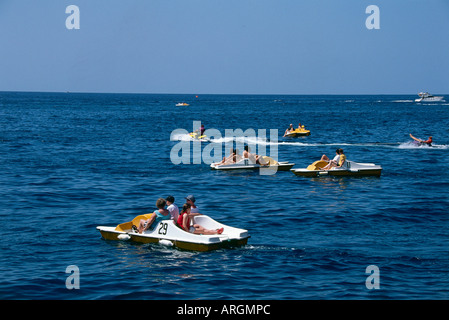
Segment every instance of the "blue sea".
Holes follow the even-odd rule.
[[[2,228],[0,246],[0,299],[19,299],[95,300],[100,299],[217,300],[308,300],[449,299],[449,102],[415,103],[413,95],[306,95],[189,95],[46,93],[1,92],[0,97],[0,215]],[[216,129],[224,136],[190,149],[191,160],[211,144],[222,145],[224,155],[229,153],[225,142],[238,142],[225,137],[226,129],[267,130],[267,139],[257,139],[259,148],[265,147],[267,154],[276,151],[279,161],[295,162],[294,168],[304,168],[325,154],[333,158],[336,148],[343,148],[349,160],[379,164],[384,168],[381,177],[336,177],[303,178],[288,171],[264,176],[257,171],[214,172],[205,162],[173,164],[170,154],[183,138],[173,139],[172,132],[180,128],[192,132],[195,121],[200,121],[208,129]],[[246,246],[209,252],[190,252],[160,245],[103,240],[96,226],[113,226],[154,210],[157,198],[173,195],[179,208],[188,194],[193,194],[200,211],[225,224],[249,230],[251,237]],[[311,132],[310,136],[293,139],[281,137],[289,124],[296,126],[301,121]],[[79,288],[69,288],[67,283],[74,265],[79,271]],[[423,139],[433,136],[433,147],[411,144],[410,134]],[[379,272],[367,272],[368,266],[375,266]],[[186,102],[190,106],[176,107],[178,102]],[[276,136],[269,136],[270,129],[278,130]],[[367,282],[378,284],[377,288],[370,287]]]

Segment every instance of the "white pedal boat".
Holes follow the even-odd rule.
[[[262,158],[269,164],[265,166],[255,163],[251,162],[248,158],[241,159],[235,163],[227,163],[223,164],[217,163],[213,163],[209,166],[213,169],[218,170],[252,170],[261,168],[264,169],[275,169],[279,171],[288,171],[296,164],[287,162],[279,162],[267,156],[262,156]]]
[[[310,165],[306,168],[296,169],[290,169],[296,175],[307,177],[330,176],[381,176],[382,167],[380,165],[376,165],[372,163],[359,163],[352,161],[346,161],[344,165],[340,168],[333,167],[333,168],[329,170],[320,169],[326,166],[328,162],[319,160]]]
[[[104,239],[109,240],[128,240],[141,243],[158,243],[169,246],[173,246],[181,249],[199,251],[208,251],[222,248],[240,246],[246,245],[250,236],[247,230],[228,226],[218,222],[206,215],[200,215],[192,218],[193,222],[202,226],[207,229],[216,229],[223,228],[223,233],[215,235],[204,235],[194,234],[186,231],[177,226],[173,220],[165,220],[153,225],[147,230],[141,234],[132,230],[132,225],[138,226],[141,219],[147,219],[152,215],[150,214],[136,216],[132,221],[120,224],[115,227],[101,226],[97,227]]]

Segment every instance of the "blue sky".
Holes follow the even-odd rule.
[[[0,0],[0,91],[51,91],[94,92],[222,94],[413,94],[425,90],[435,93],[449,93],[449,0],[236,0],[40,0]],[[66,6],[74,4],[80,8],[80,30],[69,30],[65,28]],[[368,5],[377,5],[380,10],[380,30],[368,30],[364,23],[369,15],[364,12]]]

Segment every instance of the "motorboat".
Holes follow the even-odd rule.
[[[243,170],[266,169],[275,169],[278,171],[288,171],[296,164],[287,162],[279,162],[270,157],[266,156],[262,156],[262,160],[263,159],[267,165],[261,165],[253,162],[247,158],[243,158],[239,160],[235,163],[227,163],[221,164],[221,162],[213,163],[210,165],[212,169],[219,170]]]
[[[181,249],[197,251],[209,251],[224,248],[234,247],[246,245],[250,236],[247,230],[233,227],[220,223],[206,215],[199,215],[192,218],[192,223],[198,224],[207,229],[213,230],[223,228],[223,232],[220,234],[212,235],[194,234],[186,231],[177,226],[174,220],[164,220],[152,226],[141,234],[133,230],[133,226],[139,226],[140,220],[149,218],[152,214],[138,215],[131,221],[119,224],[115,227],[103,226],[96,227],[100,232],[102,237],[107,240],[114,240],[131,241],[141,243],[152,243],[175,247]]]
[[[189,135],[190,136],[192,140],[207,141],[209,141],[209,138],[208,140],[207,135],[202,135],[198,132],[193,132],[189,133]]]
[[[177,103],[176,106],[189,106],[189,104],[182,102],[184,103]]]
[[[309,136],[310,134],[310,130],[305,129],[304,125],[297,128],[296,129],[289,132],[284,135],[286,137],[292,137]]]
[[[372,163],[359,163],[352,161],[345,161],[345,164],[340,168],[334,167],[328,170],[323,169],[329,162],[322,160],[318,160],[313,163],[306,168],[296,169],[290,169],[296,175],[307,177],[332,176],[381,176],[382,167],[380,165],[376,165]]]
[[[445,98],[442,96],[434,96],[430,94],[427,92],[421,92],[417,95],[421,98],[415,99],[415,102],[436,102],[441,101]]]

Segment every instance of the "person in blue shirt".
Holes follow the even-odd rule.
[[[158,209],[154,211],[150,218],[145,220],[146,219],[141,219],[139,223],[139,228],[138,226],[137,230],[140,234],[149,229],[152,224],[154,223],[158,224],[160,221],[165,220],[169,220],[171,217],[170,212],[166,209],[165,208],[166,204],[166,200],[162,198],[159,198],[156,202],[156,206]]]

